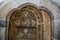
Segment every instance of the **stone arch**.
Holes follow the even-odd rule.
[[[51,11],[49,11],[49,9],[43,6],[41,6],[37,9],[41,10],[39,9],[46,11],[50,17],[52,21],[53,19],[54,21],[54,17]]]
[[[33,17],[35,16],[35,20],[38,20],[36,21],[37,25],[34,26],[39,27],[39,30],[40,30],[40,28],[43,26],[43,23],[42,23],[43,22],[43,15],[42,15],[41,10],[44,10],[46,12],[49,13],[48,15],[49,15],[49,17],[51,18],[52,21],[54,18],[50,15],[51,13],[50,11],[48,12],[48,10],[45,7],[41,7],[39,8],[35,4],[32,4],[32,3],[27,3],[20,6],[19,7],[12,10],[8,13],[8,15],[7,15],[7,33],[8,35],[6,39],[8,40],[16,40],[14,39],[15,37],[13,36],[13,39],[10,38],[9,39],[7,39],[9,37],[9,34],[8,33],[9,33],[10,21],[12,19],[12,16],[17,15],[16,13],[18,13],[20,15],[21,13],[18,13],[19,11],[21,11],[21,9],[28,10],[28,9],[31,10],[31,11],[28,11],[31,12],[32,11],[32,14],[35,15]],[[36,37],[36,40],[46,40],[46,39],[43,39],[43,36],[42,36],[42,38],[40,38],[38,37],[38,33],[36,34],[37,37]],[[24,9],[25,8],[27,7],[27,9]],[[38,31],[38,28],[37,28],[37,31]],[[51,39],[49,39],[49,40],[51,40]],[[17,17],[15,18],[16,19]],[[30,9],[29,8],[30,8]],[[46,10],[46,11],[45,10]],[[33,11],[34,11],[34,12]],[[23,17],[24,18],[24,17]],[[40,23],[39,23],[40,22]],[[43,35],[43,34],[42,34]],[[51,38],[51,37],[50,38]],[[47,39],[48,40],[48,39]]]
[[[47,27],[49,27],[48,25],[49,25],[49,23],[48,23],[49,21],[48,20],[50,18],[50,27],[51,29],[50,30],[51,30],[51,39],[46,38],[50,36],[48,34],[47,37],[44,37],[44,40],[52,40],[52,37],[54,34],[53,34],[54,33],[54,25],[53,24],[54,17],[53,14],[45,7],[44,6],[39,7],[39,9],[42,14],[43,17],[43,22],[45,22],[44,25],[46,25],[45,31]],[[43,35],[46,36],[46,33]],[[49,18],[46,17],[49,17]],[[45,13],[46,12],[46,13]],[[47,19],[46,18],[47,18]],[[47,21],[46,20],[47,20]],[[46,24],[47,24],[47,25]]]

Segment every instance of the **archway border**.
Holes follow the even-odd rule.
[[[39,7],[32,3],[26,3],[21,5],[17,8],[12,9],[7,15],[6,18],[6,27],[7,25],[6,30],[6,35],[5,40],[9,40],[7,39],[8,37],[8,32],[9,24],[9,20],[13,12],[19,9],[20,9],[25,6],[30,5],[31,5],[39,10],[39,9],[43,9],[45,12],[45,9],[48,14],[49,12],[48,16],[49,15],[51,19],[51,21],[54,20],[53,14],[45,7],[41,6],[42,7]],[[52,24],[51,23],[51,25],[52,25]],[[51,26],[51,28],[52,28],[52,27]]]
[[[50,9],[45,8],[47,7],[42,6],[38,8],[40,9],[38,10],[42,10],[48,13],[49,17],[50,16],[51,21],[50,25],[51,23],[51,40],[54,40],[52,38],[54,34],[54,22],[53,24],[54,17],[52,13],[50,13],[52,12],[48,10]]]

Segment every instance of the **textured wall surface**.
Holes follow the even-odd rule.
[[[59,0],[55,1],[57,0],[37,0],[39,1],[35,0],[21,0],[23,1],[19,0],[3,0],[2,4],[0,4],[1,5],[0,8],[0,40],[4,40],[5,36],[5,32],[6,22],[6,17],[9,12],[13,9],[25,3],[32,3],[37,5],[38,6],[42,6],[46,7],[49,11],[51,11],[54,17],[54,20],[52,21],[54,24],[53,23],[54,27],[53,25],[54,32],[53,30],[54,34],[53,37],[52,35],[53,40],[60,40],[60,4]]]

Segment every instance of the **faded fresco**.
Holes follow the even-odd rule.
[[[52,40],[60,40],[60,0],[37,0],[39,1],[35,0],[0,0],[0,40],[5,40],[6,35],[7,37],[6,33],[7,23],[7,19],[6,18],[8,14],[11,10],[20,6],[23,4],[28,3],[32,3],[38,6],[38,7],[43,6],[47,8],[52,14],[54,18],[52,21]]]

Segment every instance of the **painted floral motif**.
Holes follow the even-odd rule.
[[[18,33],[19,31],[18,36],[18,38],[21,39],[35,39],[36,37],[36,32],[35,28],[19,28]]]

